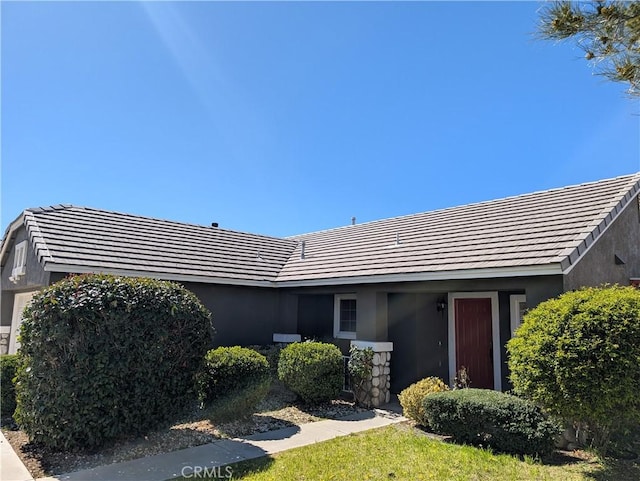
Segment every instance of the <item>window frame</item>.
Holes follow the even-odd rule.
[[[22,276],[26,274],[27,254],[27,239],[16,244],[14,250],[14,260],[12,272],[12,276],[16,278]]]
[[[334,297],[334,338],[339,339],[347,339],[354,340],[356,339],[358,318],[357,311],[358,311],[357,296],[353,292],[348,294],[336,294]],[[356,300],[356,318],[355,322],[356,326],[356,331],[341,331],[341,320],[340,316],[341,310],[341,300]]]
[[[513,294],[509,296],[510,302],[510,317],[511,337],[513,337],[516,330],[522,323],[522,311],[520,308],[520,303],[526,303],[526,294]]]

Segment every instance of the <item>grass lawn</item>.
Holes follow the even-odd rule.
[[[233,478],[250,481],[319,480],[354,481],[363,480],[404,480],[408,481],[431,480],[497,481],[504,480],[640,480],[640,465],[627,462],[609,465],[595,459],[565,458],[555,455],[551,462],[541,463],[528,459],[522,460],[513,456],[493,454],[489,451],[472,447],[455,445],[432,439],[405,425],[399,425],[347,436],[321,443],[284,452],[273,457],[261,458],[232,465]]]

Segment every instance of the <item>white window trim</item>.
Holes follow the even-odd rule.
[[[455,323],[455,299],[484,298],[491,298],[492,324],[493,362],[494,390],[502,392],[501,351],[499,321],[499,304],[497,291],[489,291],[487,292],[450,292],[448,295],[448,339],[449,361],[449,382],[452,387],[456,373],[456,354]]]
[[[511,333],[511,337],[513,337],[516,329],[520,326],[521,322],[521,318],[520,303],[526,302],[526,295],[522,294],[515,295],[510,295],[510,319]]]
[[[27,241],[25,240],[15,245],[14,254],[14,262],[12,272],[12,277],[19,277],[26,274],[27,247]]]
[[[357,297],[356,294],[336,294],[334,297],[334,338],[339,339],[345,339],[356,340],[356,332],[346,331],[340,331],[340,304],[341,300],[345,300],[352,299],[357,301]],[[357,324],[357,303],[356,301],[356,326]]]

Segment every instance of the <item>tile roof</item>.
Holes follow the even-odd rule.
[[[463,271],[485,269],[487,273],[500,269],[505,273],[522,271],[525,266],[531,273],[536,268],[538,273],[560,273],[571,265],[640,191],[640,173],[611,179],[417,214],[353,225],[294,237],[305,242],[305,256],[301,259],[299,246],[276,278],[279,282],[290,283],[341,279],[366,282],[370,276],[401,276],[405,279],[451,278]]]
[[[41,264],[46,270],[66,272],[111,272],[132,275],[147,275],[176,280],[256,285],[294,285],[416,280],[560,273],[571,267],[632,199],[640,193],[640,172],[632,175],[501,199],[337,228],[283,239],[211,227],[175,222],[70,205],[27,209],[17,222],[25,224]],[[6,261],[7,248],[14,233],[10,226],[2,242],[2,264]],[[301,256],[302,240],[306,255]]]
[[[27,209],[24,213],[24,220],[41,263],[48,270],[71,272],[93,272],[97,271],[129,273],[140,275],[151,275],[178,280],[201,280],[211,282],[217,279],[239,284],[273,281],[296,245],[296,241],[209,227],[182,223],[76,206],[56,206],[48,208]]]

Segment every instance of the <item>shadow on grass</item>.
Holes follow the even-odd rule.
[[[591,470],[584,473],[585,478],[597,481],[640,481],[640,456],[630,451],[622,453],[616,453],[617,457],[608,457],[603,460],[598,458],[595,454],[585,451],[571,451],[555,450],[537,461],[543,465],[552,466],[565,466],[585,464],[593,466]],[[455,445],[463,445],[451,437],[439,435],[433,433],[421,426],[400,425],[396,428],[412,429],[416,433],[435,440]],[[524,456],[510,454],[508,455],[521,460],[525,460]],[[483,450],[483,445],[471,445]],[[499,451],[492,451],[499,455]],[[622,454],[627,459],[621,458]]]
[[[555,466],[565,466],[580,463],[589,462],[589,460],[583,455],[576,453],[578,452],[555,450],[551,454],[544,456],[541,461],[544,465]],[[594,457],[592,462],[596,462]]]
[[[269,456],[262,457],[236,463],[228,466],[232,475],[232,480],[242,479],[247,476],[264,471],[270,470],[274,462],[273,458]]]
[[[640,479],[640,465],[637,461],[615,460],[610,460],[608,459],[603,462],[603,467],[587,474],[588,477],[597,481],[636,481]]]

